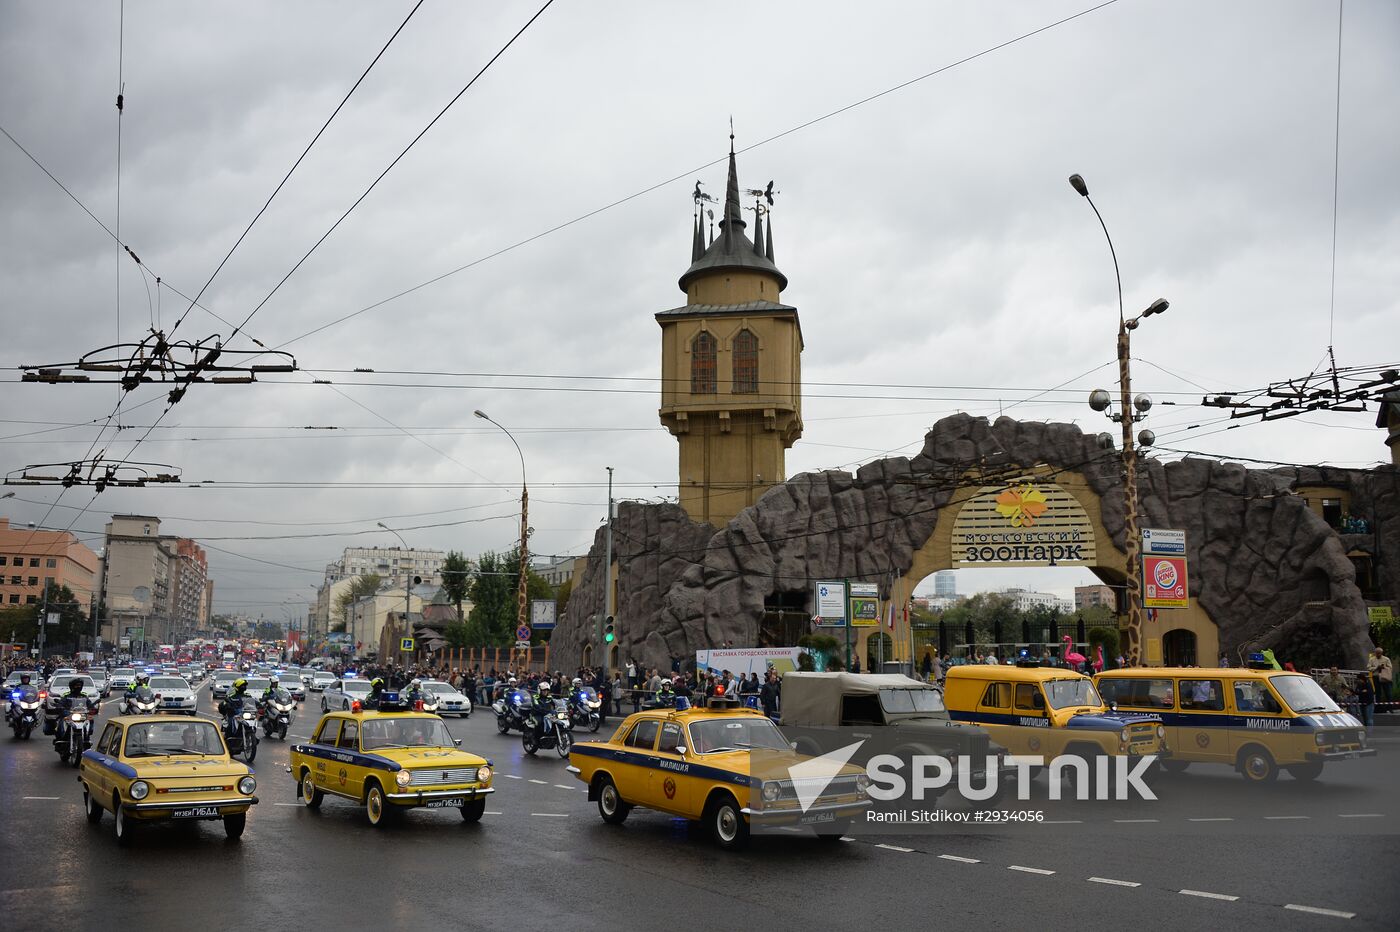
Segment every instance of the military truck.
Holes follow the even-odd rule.
[[[1005,750],[991,741],[987,730],[981,726],[952,720],[944,707],[941,689],[901,674],[876,674],[789,672],[782,677],[780,727],[798,752],[816,755],[863,742],[850,761],[864,767],[875,754],[893,754],[906,761],[914,755],[939,755],[958,765],[961,760],[970,761],[970,784],[978,789],[986,784],[988,760],[997,771],[998,797],[1011,788],[1015,768],[1004,764]],[[959,785],[956,770],[948,788]]]

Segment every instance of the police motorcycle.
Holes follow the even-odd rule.
[[[97,713],[97,704],[83,696],[65,696],[59,700],[61,712],[55,727],[54,747],[62,762],[75,768],[79,766],[83,752],[91,747],[92,739],[93,721]]]
[[[39,724],[41,699],[38,689],[34,685],[23,684],[12,687],[6,707],[6,723],[13,728],[15,739],[28,739],[35,725]]]
[[[526,713],[526,727],[522,734],[522,746],[526,753],[533,755],[539,750],[553,748],[560,758],[567,758],[572,747],[572,724],[567,702],[562,699],[550,699],[545,692],[539,702],[532,702]]]
[[[423,688],[421,680],[414,678],[402,694],[400,700],[408,710],[437,714],[440,701],[433,691]]]
[[[527,729],[526,718],[534,701],[527,690],[512,684],[507,687],[502,695],[491,706],[497,717],[497,727],[500,734],[506,735],[513,729],[523,732]]]
[[[588,686],[576,686],[569,696],[568,704],[572,728],[586,728],[595,734],[601,726],[603,719],[601,708],[602,704],[595,689]]]
[[[225,716],[224,733],[231,756],[242,756],[247,763],[252,763],[256,755],[258,742],[257,725],[258,712],[255,706],[241,698],[236,699],[226,699],[220,702],[219,711]]]
[[[152,691],[149,686],[142,684],[132,691],[127,692],[122,701],[121,708],[122,714],[132,715],[155,714],[159,706],[160,696]]]
[[[261,722],[264,736],[270,738],[276,735],[281,741],[286,739],[291,720],[291,714],[295,707],[295,701],[288,690],[278,687],[272,696],[259,701],[257,714]]]

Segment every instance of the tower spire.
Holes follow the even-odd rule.
[[[756,255],[761,257],[765,256],[764,247],[764,242],[763,209],[760,203],[755,201],[755,231],[753,245],[753,249]]]
[[[703,224],[704,220],[703,209],[701,208],[696,211],[695,221],[693,226],[692,263],[696,261],[703,255],[705,247],[703,240]]]

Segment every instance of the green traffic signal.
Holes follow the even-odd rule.
[[[615,617],[610,615],[606,617],[605,622],[603,639],[605,643],[613,643],[615,640]]]

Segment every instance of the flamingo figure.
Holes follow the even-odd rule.
[[[1070,666],[1074,669],[1078,669],[1082,667],[1086,659],[1083,655],[1070,649],[1072,645],[1072,639],[1068,634],[1062,637],[1063,644],[1062,653],[1062,659]]]
[[[1095,659],[1092,664],[1093,669],[1097,673],[1103,670],[1105,663],[1103,654],[1102,643],[1096,646],[1096,652]]]

